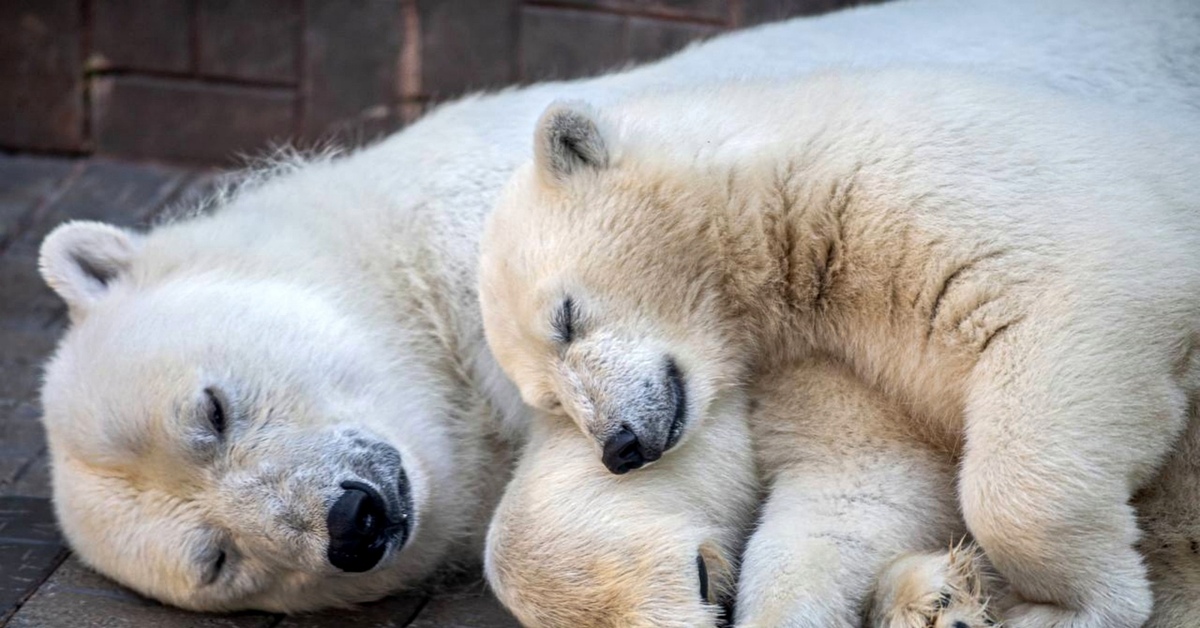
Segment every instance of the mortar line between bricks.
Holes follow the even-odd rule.
[[[0,155],[12,157],[31,156],[35,156],[69,158],[81,158],[91,156],[91,151],[87,149],[71,149],[30,147],[7,144],[0,143]]]
[[[683,12],[633,8],[615,8],[603,6],[596,6],[582,5],[563,0],[525,0],[524,5],[528,7],[565,10],[628,17],[635,17],[648,18],[671,22],[720,26],[728,26],[727,20],[717,17],[699,16]]]
[[[407,618],[404,622],[400,624],[402,627],[409,626],[419,618],[421,614],[431,601],[431,596],[425,596],[413,611],[412,615]]]
[[[31,457],[21,465],[11,477],[11,483],[14,484],[20,481],[24,476],[33,466],[38,458],[45,453],[47,449],[46,447],[42,447]]]
[[[45,575],[35,586],[28,588],[24,594],[7,610],[7,615],[0,615],[0,628],[7,626],[13,617],[17,615],[22,607],[38,592],[62,565],[70,555],[70,551],[64,547],[51,561],[52,565],[50,569],[46,570]]]
[[[0,543],[5,544],[36,546],[62,546],[62,543],[58,541],[54,541],[26,539],[4,536],[0,536]]]
[[[128,593],[123,589],[113,590],[100,589],[84,587],[74,587],[57,584],[53,586],[55,591],[93,597],[100,597],[125,602],[135,603],[144,606],[151,606],[158,605],[158,602],[146,599],[134,594]]]
[[[298,81],[279,81],[255,79],[245,79],[236,77],[207,75],[161,70],[147,70],[120,68],[107,68],[87,73],[88,78],[128,77],[145,78],[173,81],[184,83],[231,87],[237,87],[277,91],[283,90],[294,91],[298,86]]]
[[[403,124],[407,125],[419,118],[424,107],[419,105],[410,105],[410,99],[421,95],[423,91],[422,57],[423,35],[419,8],[415,0],[407,0],[400,3],[400,26],[403,37],[397,67],[393,91],[391,98]]]
[[[86,168],[86,161],[82,160],[72,165],[70,171],[28,211],[24,214],[9,237],[0,241],[0,257],[4,256],[8,249],[30,228],[37,223],[48,207],[52,205],[64,196],[67,190],[71,188],[79,179]]]

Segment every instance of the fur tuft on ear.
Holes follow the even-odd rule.
[[[67,303],[72,319],[78,319],[109,290],[111,283],[121,274],[127,272],[140,244],[141,236],[124,229],[98,222],[74,221],[59,226],[44,239],[39,253],[39,268],[44,281]]]
[[[561,102],[550,105],[540,118],[535,136],[535,162],[539,171],[550,181],[555,182],[564,180],[575,172],[585,168],[603,168],[608,166],[609,156],[605,140],[595,120],[595,114],[589,105],[579,102]]]

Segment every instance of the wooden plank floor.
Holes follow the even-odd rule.
[[[180,611],[146,599],[85,568],[67,549],[56,528],[51,507],[47,455],[37,398],[41,366],[65,327],[65,307],[42,283],[35,266],[39,241],[56,225],[70,219],[89,219],[142,228],[168,208],[195,201],[214,186],[214,173],[98,159],[79,160],[0,155],[0,627],[75,628],[87,626],[157,626],[167,628],[232,628],[435,627],[510,628],[517,625],[479,581],[465,583],[448,592],[432,596],[399,596],[353,610],[290,617],[261,613],[209,615]]]

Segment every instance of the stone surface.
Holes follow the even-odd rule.
[[[428,602],[417,617],[409,626],[416,628],[520,628],[520,624],[500,604],[482,582],[461,590],[437,595]]]
[[[226,174],[215,171],[200,171],[190,176],[187,181],[171,194],[169,198],[151,215],[147,216],[145,222],[152,225],[162,221],[167,221],[186,216],[193,215],[213,200],[213,196],[225,181]]]
[[[45,435],[41,424],[36,415],[30,419],[22,415],[26,412],[8,414],[0,420],[0,486],[15,485],[17,480],[42,450],[45,446]]]
[[[72,170],[70,162],[58,159],[23,156],[0,159],[0,253],[14,240],[25,222],[30,219],[30,214],[38,204],[46,199]]]
[[[36,246],[47,233],[63,221],[82,219],[97,220],[130,227],[145,226],[147,219],[172,197],[192,176],[191,172],[182,168],[154,165],[136,165],[108,159],[92,159],[86,164],[81,173],[58,198],[41,212],[28,231],[22,234],[21,239]]]
[[[38,160],[34,169],[26,158],[0,158],[0,190],[8,191],[1,197],[34,204],[0,256],[0,444],[0,494],[49,496],[49,480],[38,398],[41,367],[65,327],[66,315],[64,304],[46,287],[37,270],[37,253],[42,239],[56,224],[73,219],[93,219],[125,226],[144,225],[161,207],[190,189],[187,184],[197,179],[189,171],[159,166],[138,166],[103,160],[74,164],[64,161]],[[50,184],[43,176],[29,176],[32,167],[34,174],[53,175],[64,172],[74,173]],[[47,189],[56,184],[62,189]]]
[[[657,15],[719,21],[725,20],[729,14],[729,0],[558,0],[562,4],[593,8],[617,12]]]
[[[361,133],[374,122],[382,129],[395,126],[393,110],[398,103],[400,91],[400,59],[403,36],[403,18],[400,0],[360,0],[350,3],[339,0],[305,0],[306,25],[304,34],[305,60],[303,71],[303,137],[309,141]]]
[[[82,12],[79,0],[4,0],[0,5],[0,146],[72,151],[84,148],[83,126],[84,122],[82,79]]]
[[[312,614],[300,615],[285,618],[276,628],[342,628],[349,625],[359,628],[401,628],[409,625],[427,603],[427,598],[415,596],[396,596],[378,602],[362,605],[351,611],[341,609]]]
[[[52,494],[48,451],[44,449],[35,456],[29,460],[23,469],[19,470],[11,482],[4,484],[0,484],[0,494],[48,499]]]
[[[735,25],[744,27],[793,17],[814,15],[856,5],[877,2],[881,0],[740,0],[735,6]]]
[[[190,70],[192,65],[191,25],[194,0],[154,0],[152,9],[148,9],[146,0],[92,0],[91,7],[92,24],[92,50],[88,60],[88,68],[94,70],[119,69],[182,73]]]
[[[148,626],[178,628],[267,628],[279,622],[277,616],[263,613],[244,613],[228,615],[192,613],[164,606],[144,598],[93,572],[73,557],[66,560],[17,612],[8,624],[9,628],[137,627]]]
[[[44,465],[39,469],[37,463],[45,448],[45,434],[40,420],[41,414],[38,398],[41,365],[52,350],[63,325],[56,317],[57,299],[45,292],[32,266],[32,258],[14,270],[6,255],[0,258],[0,298],[6,303],[18,296],[17,287],[27,294],[36,290],[37,300],[28,305],[40,312],[26,315],[16,314],[0,316],[0,390],[0,494],[14,494],[43,497],[49,497],[49,480]],[[19,283],[7,281],[14,276],[20,279]],[[5,304],[5,310],[17,309]]]
[[[437,2],[418,2],[421,30],[421,93],[435,99],[444,99],[475,90],[502,86],[514,81],[519,11],[519,0],[441,0]]]
[[[0,538],[0,624],[4,623],[47,578],[67,553],[64,547],[56,545],[14,543]]]
[[[0,299],[0,341],[5,350],[0,354],[0,371],[7,376],[0,378],[0,399],[32,400],[39,376],[37,366],[49,352],[65,318],[65,310],[60,300],[44,284],[37,269],[37,254],[41,241],[47,233],[60,223],[74,219],[96,220],[129,227],[144,226],[161,207],[171,201],[192,176],[188,171],[162,166],[136,166],[105,160],[93,160],[81,166],[80,173],[71,179],[65,189],[57,193],[55,200],[37,212],[26,228],[0,256],[0,282],[5,298]]]
[[[55,522],[53,510],[49,500],[23,497],[5,497],[0,497],[0,539],[10,542],[18,542],[32,544],[61,545],[62,539]]]
[[[14,497],[0,497],[0,624],[1,626],[53,571],[62,561],[67,553],[54,522],[54,516],[49,500]]]
[[[289,89],[214,85],[192,81],[132,76],[114,76],[92,79],[93,124],[97,151],[102,154],[130,157],[154,157],[184,162],[229,163],[237,160],[240,153],[260,153],[272,143],[285,142],[292,134],[296,107],[294,91]]]
[[[298,59],[300,39],[300,0],[199,0],[197,15],[198,51],[198,69],[203,75],[273,83],[294,83],[298,77]]]
[[[538,7],[525,7],[522,12],[521,34],[522,62],[521,79],[528,81],[577,77],[597,74],[620,66],[625,60],[626,19],[620,16],[597,12],[566,10]]]
[[[640,62],[658,59],[677,51],[693,41],[712,36],[720,32],[720,27],[635,17],[629,19],[628,32],[628,57],[632,60]]]

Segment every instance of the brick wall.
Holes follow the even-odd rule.
[[[864,0],[0,0],[0,151],[94,154],[220,165],[239,153],[262,151],[267,144],[289,141],[305,146],[331,138],[350,143],[365,141],[414,120],[431,104],[469,91],[543,79],[585,76],[625,64],[662,57],[693,40],[731,29],[786,17],[823,12]]]

